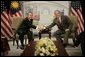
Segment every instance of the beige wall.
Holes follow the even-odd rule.
[[[68,15],[69,7],[69,1],[27,1],[23,3],[23,12],[25,17],[25,13],[29,10],[27,10],[29,7],[34,8],[36,7],[38,9],[36,10],[40,12],[40,20],[38,21],[38,25],[47,25],[47,26],[52,23],[52,22],[54,18],[54,13],[53,15],[54,11],[55,10],[57,10],[55,9],[62,11],[64,9],[65,16],[66,15]],[[52,32],[56,31],[58,28],[56,25],[55,27],[51,28],[53,29]],[[36,31],[35,29],[34,31]]]

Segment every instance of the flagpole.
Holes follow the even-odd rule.
[[[71,1],[69,1],[69,11],[68,15],[71,15]]]

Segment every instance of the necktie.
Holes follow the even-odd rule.
[[[61,22],[61,18],[59,16],[58,20],[60,24]]]

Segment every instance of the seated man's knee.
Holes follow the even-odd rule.
[[[55,36],[53,37],[59,38],[61,36],[59,34],[55,32],[53,35]]]
[[[19,39],[24,39],[24,35],[22,34],[20,34],[19,37]]]
[[[33,32],[31,31],[29,31],[27,35],[29,40],[34,40],[33,37]]]

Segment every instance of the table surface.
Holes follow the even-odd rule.
[[[22,56],[34,56],[35,48],[36,41],[32,41],[29,47],[28,44],[25,49],[21,55]],[[68,56],[68,55],[64,47],[60,41],[58,40],[56,41],[54,41],[54,43],[58,49],[59,55],[60,56]]]

